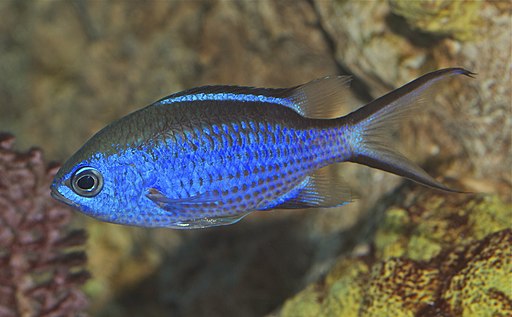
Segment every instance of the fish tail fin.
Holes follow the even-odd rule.
[[[418,101],[428,88],[437,81],[460,74],[472,77],[473,73],[461,68],[448,68],[429,73],[377,99],[344,117],[350,128],[350,141],[353,154],[349,161],[361,164],[389,172],[412,180],[424,185],[446,191],[461,192],[450,188],[437,181],[429,175],[420,167],[392,148],[386,141],[386,137],[389,133],[388,128],[418,107]]]

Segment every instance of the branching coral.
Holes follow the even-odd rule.
[[[57,168],[49,166],[44,162],[41,150],[33,149],[25,153],[16,152],[11,148],[15,137],[0,133],[0,316],[83,316],[83,311],[87,304],[87,298],[78,288],[90,275],[82,268],[86,261],[85,253],[80,248],[87,238],[84,230],[67,230],[66,228],[70,221],[72,211],[50,198],[49,184]]]

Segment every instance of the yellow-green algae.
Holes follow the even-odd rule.
[[[364,289],[364,277],[368,272],[368,268],[366,264],[361,261],[354,261],[350,259],[341,259],[326,277],[324,284],[315,284],[311,285],[292,299],[286,302],[281,312],[282,316],[306,317],[315,316],[339,316],[340,312],[347,316],[356,316],[360,306],[360,298],[362,298]]]
[[[391,0],[390,3],[393,12],[405,18],[410,25],[425,32],[452,36],[459,40],[471,40],[476,34],[475,29],[482,24],[479,15],[483,5],[483,0],[460,1],[446,0]]]
[[[483,317],[490,316],[512,316],[511,287],[512,289],[512,268],[511,264],[512,254],[511,248],[512,244],[512,237],[509,231],[503,231],[491,235],[487,238],[488,242],[481,245],[476,245],[470,252],[471,257],[469,261],[463,269],[453,276],[447,289],[442,298],[447,301],[451,307],[455,307],[455,314],[465,316],[478,316]]]
[[[512,275],[511,252],[512,236],[511,224],[512,218],[512,205],[504,203],[497,196],[474,197],[452,194],[433,194],[418,197],[410,206],[395,207],[388,210],[375,235],[375,252],[369,257],[342,258],[323,280],[310,286],[286,302],[279,314],[284,317],[293,316],[438,316],[512,316]]]

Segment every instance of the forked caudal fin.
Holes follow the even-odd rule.
[[[383,170],[412,180],[431,187],[447,191],[460,192],[457,190],[451,189],[437,181],[429,175],[421,168],[391,147],[385,142],[386,130],[396,122],[417,107],[418,103],[425,91],[438,81],[452,76],[461,74],[471,77],[475,74],[462,68],[448,68],[429,73],[377,99],[344,117],[352,127],[353,134],[352,139],[353,156],[350,161]]]

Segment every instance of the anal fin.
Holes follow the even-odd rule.
[[[328,167],[325,167],[306,177],[306,179],[298,185],[290,193],[295,193],[294,195],[279,205],[274,206],[274,208],[281,209],[323,208],[338,207],[353,201],[353,195],[350,189],[343,180],[343,179],[334,173],[332,173],[333,169]]]

